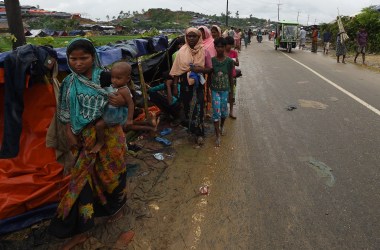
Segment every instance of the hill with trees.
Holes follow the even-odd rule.
[[[122,25],[128,33],[136,29],[143,29],[148,30],[152,28],[160,29],[183,29],[190,26],[191,21],[198,18],[203,18],[211,20],[216,23],[225,24],[226,16],[223,12],[220,16],[214,15],[207,15],[195,12],[187,11],[173,11],[169,9],[162,9],[158,8],[138,11],[120,11],[119,15],[110,17],[108,14],[106,17],[108,21],[102,22],[85,19],[75,19],[65,20],[52,17],[49,16],[35,17],[31,19],[25,20],[31,29],[40,29],[63,30],[69,31],[71,30],[78,29],[79,25],[85,23],[101,23],[105,25]],[[229,26],[235,26],[244,28],[248,26],[264,26],[268,20],[256,18],[251,15],[247,18],[239,18],[239,12],[236,12],[234,16],[229,15]]]

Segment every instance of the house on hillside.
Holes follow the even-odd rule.
[[[118,24],[116,25],[115,26],[115,30],[117,34],[122,34],[126,31],[126,27]]]
[[[59,37],[60,36],[68,36],[68,33],[65,31],[57,31]]]
[[[58,36],[58,32],[53,30],[45,29],[43,29],[43,32],[48,36]]]
[[[215,25],[220,25],[222,24],[218,21],[213,20],[208,18],[200,17],[202,18],[197,18],[190,21],[189,24],[195,26],[203,26],[203,25],[207,26],[217,24]]]
[[[84,30],[99,31],[101,31],[102,30],[100,25],[94,24],[81,24],[79,27],[79,29]]]
[[[81,30],[73,30],[69,32],[68,35],[71,36],[83,36],[87,33],[85,31]]]

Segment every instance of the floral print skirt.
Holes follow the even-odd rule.
[[[82,148],[73,153],[77,160],[70,171],[71,178],[68,185],[68,189],[61,200],[57,210],[56,216],[53,218],[49,227],[49,232],[53,235],[59,238],[67,238],[87,231],[93,227],[95,217],[109,216],[114,214],[122,208],[126,201],[126,150],[125,137],[122,129],[119,125],[111,127],[105,128],[105,144],[97,154],[90,154],[90,151],[96,142],[96,134],[94,125],[90,124],[80,134],[82,142]]]

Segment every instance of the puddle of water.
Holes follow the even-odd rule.
[[[298,81],[297,84],[304,84],[309,83],[309,81]]]
[[[318,176],[324,179],[326,179],[325,184],[330,187],[333,187],[336,181],[336,180],[332,172],[334,171],[328,166],[324,163],[313,158],[309,157],[303,157],[299,160],[307,162],[310,167],[316,172]]]
[[[339,100],[337,97],[332,97],[328,98],[331,99],[329,100],[335,102]]]
[[[313,108],[317,109],[322,110],[326,109],[328,106],[327,104],[324,104],[320,102],[309,100],[299,99],[298,101],[300,106],[304,108]]]

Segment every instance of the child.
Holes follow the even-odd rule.
[[[236,119],[236,116],[234,115],[233,108],[235,102],[236,88],[236,71],[235,66],[239,66],[238,52],[237,51],[232,49],[232,48],[234,44],[234,39],[231,37],[227,37],[226,40],[226,46],[225,55],[231,58],[234,62],[234,66],[232,71],[233,77],[233,86],[231,90],[230,90],[232,94],[232,99],[231,97],[229,101],[230,103],[230,115],[229,113],[230,118],[235,119]]]
[[[102,119],[97,120],[96,124],[95,124],[97,140],[95,146],[92,148],[91,153],[97,153],[101,148],[104,144],[104,130],[106,126],[113,126],[118,124],[127,126],[133,124],[134,105],[130,91],[127,85],[131,79],[131,66],[126,62],[118,62],[113,65],[111,72],[111,79],[112,85],[104,89],[111,95],[117,91],[123,97],[127,104],[127,106],[119,107],[115,107],[109,104],[105,107]]]
[[[213,72],[211,76],[211,83],[210,88],[212,91],[212,105],[213,113],[212,118],[214,122],[215,131],[216,137],[216,146],[219,147],[221,142],[220,134],[224,134],[224,124],[225,120],[228,115],[228,110],[227,106],[228,100],[228,96],[230,93],[230,99],[232,92],[231,92],[233,85],[233,77],[232,73],[234,65],[234,61],[229,57],[225,56],[226,42],[225,38],[220,37],[214,40],[214,45],[217,52],[217,56],[212,58],[212,62]]]

